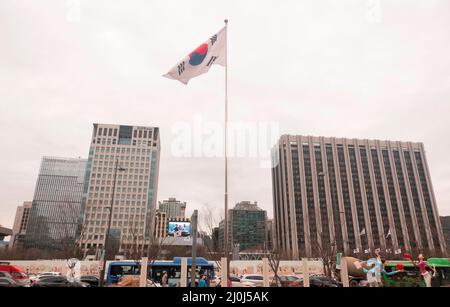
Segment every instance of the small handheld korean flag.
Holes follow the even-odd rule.
[[[167,73],[163,76],[165,77],[179,81],[187,85],[190,79],[208,72],[212,65],[217,64],[225,67],[227,64],[227,27],[224,28],[214,35],[207,41],[194,50]]]

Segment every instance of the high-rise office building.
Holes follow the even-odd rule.
[[[167,235],[168,225],[168,219],[166,215],[166,212],[162,212],[158,210],[156,211],[155,218],[154,237],[157,238],[165,238],[169,235]]]
[[[25,248],[37,248],[45,250],[60,250],[73,247],[75,246],[77,232],[79,228],[79,217],[81,210],[81,205],[83,181],[87,160],[78,158],[67,158],[45,157],[42,160],[31,208],[29,213],[24,244]]]
[[[178,200],[175,199],[177,198],[168,198],[170,199],[159,202],[159,209],[161,212],[165,212],[168,219],[179,218],[185,218],[186,204],[186,202],[182,202]]]
[[[219,227],[214,227],[212,230],[212,235],[211,233],[212,241],[212,251],[219,251],[220,249],[219,241],[220,231]]]
[[[279,142],[272,152],[272,173],[275,225],[275,246],[295,258],[315,255],[319,246],[333,246],[347,254],[370,252],[379,247],[393,253],[403,251],[424,251],[432,255],[445,253],[445,244],[424,147],[421,143],[296,136],[285,135],[280,138]]]
[[[266,225],[266,231],[265,248],[269,251],[273,251],[273,242],[274,224],[273,220],[267,220]]]
[[[444,217],[440,217],[444,236],[447,248],[447,251],[450,252],[450,216],[446,216]]]
[[[10,242],[9,246],[13,247],[21,244],[25,238],[28,221],[29,217],[29,213],[32,206],[32,201],[25,201],[22,206],[18,206],[16,212],[15,218],[12,231],[13,233]]]
[[[229,234],[230,250],[234,249],[238,246],[239,251],[258,250],[262,250],[265,248],[266,240],[266,232],[267,212],[264,210],[258,207],[257,202],[242,201],[236,204],[236,206],[228,211],[228,221],[229,225],[228,230]],[[224,221],[221,221],[219,225],[219,245],[223,250],[224,244]]]
[[[79,242],[82,249],[101,251],[104,245],[111,206],[114,198],[111,232],[120,237],[119,251],[131,244],[137,244],[139,249],[146,251],[146,246],[154,233],[153,227],[155,218],[159,168],[160,146],[159,128],[118,125],[94,124],[91,142],[83,192],[83,229],[80,235]]]

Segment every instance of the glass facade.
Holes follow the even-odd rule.
[[[339,207],[339,202],[338,187],[336,183],[336,173],[333,155],[333,149],[331,144],[326,144],[326,151],[328,170],[328,175],[330,190],[332,204],[333,210],[333,222],[335,230],[335,239],[337,250],[344,251],[344,244],[343,233],[344,229],[343,225],[344,221]]]
[[[360,154],[361,158],[362,170],[364,181],[364,185],[367,201],[368,211],[370,219],[370,223],[371,231],[373,235],[373,242],[375,246],[380,246],[379,228],[383,228],[383,223],[384,222],[380,221],[381,225],[380,226],[376,218],[377,215],[375,206],[375,202],[373,193],[372,188],[372,184],[370,174],[370,170],[368,161],[368,157],[367,150],[364,146],[360,146]]]
[[[397,237],[398,244],[401,246],[404,245],[403,230],[400,218],[400,209],[399,205],[397,201],[397,197],[395,189],[394,178],[391,167],[391,162],[389,157],[389,153],[387,149],[383,149],[382,152],[384,164],[384,170],[386,174],[387,183],[389,194],[389,198],[391,203],[392,213],[394,217],[394,221]]]
[[[82,159],[76,159],[43,157],[37,181],[25,237],[25,247],[30,248],[37,248],[45,250],[61,250],[74,247],[76,242],[76,236],[79,229],[79,219],[81,211],[83,180],[87,161]]]
[[[330,237],[330,227],[328,220],[328,212],[326,195],[325,184],[325,176],[323,176],[325,170],[324,165],[322,159],[322,152],[320,144],[314,144],[315,165],[316,167],[317,181],[319,201],[321,227],[322,229],[321,233],[319,234],[322,240],[330,244],[332,241]]]
[[[314,195],[312,173],[310,149],[309,144],[303,144],[302,146],[303,150],[303,154],[304,178],[306,185],[306,200],[308,213],[309,227],[310,236],[309,240],[314,240],[313,236],[318,234],[317,233],[316,216],[315,212]]]
[[[422,155],[420,151],[415,151],[414,154],[418,170],[419,179],[424,199],[426,211],[427,212],[431,230],[432,238],[434,242],[439,242],[438,229],[435,215],[433,211],[433,207],[432,200],[426,176],[424,165],[424,161]]]
[[[383,176],[379,158],[376,148],[371,147],[370,151],[373,165],[373,169],[375,180],[375,187],[372,187],[377,190],[378,197],[378,201],[380,209],[383,226],[387,247],[392,249],[392,233],[395,229],[391,230],[389,220],[389,214],[387,204],[386,196],[384,189],[382,177]],[[394,202],[390,199],[391,204],[396,206],[395,191],[393,197]],[[400,224],[400,220],[398,218],[396,223]],[[377,227],[381,227],[381,225],[377,225]]]
[[[352,209],[351,202],[350,198],[351,196],[349,188],[349,182],[347,176],[347,170],[344,151],[344,147],[342,145],[338,145],[337,148],[338,157],[342,191],[344,203],[344,214],[347,227],[348,243],[350,250],[356,250],[357,248],[355,236],[355,226],[353,222],[352,215]]]
[[[305,244],[305,238],[304,223],[303,221],[304,217],[302,207],[302,191],[301,193],[300,171],[298,145],[296,144],[292,144],[291,149],[291,155],[293,163],[292,163],[294,191],[295,208],[297,225],[297,240],[298,246],[300,251],[304,251],[306,247]]]
[[[239,251],[258,251],[265,250],[267,228],[267,213],[256,205],[258,204],[245,201],[239,203],[232,209],[228,213],[230,238],[233,246],[239,246]],[[223,233],[224,231],[224,223],[222,222],[219,231],[219,237],[224,237]],[[223,238],[221,241],[221,245],[223,245]]]
[[[351,169],[353,188],[353,192],[355,200],[356,213],[357,215],[359,236],[362,243],[362,248],[367,247],[366,248],[370,247],[368,241],[368,229],[365,224],[363,203],[362,200],[361,188],[359,180],[357,163],[356,158],[356,151],[354,145],[349,145],[348,147],[350,166],[351,164]]]
[[[405,161],[407,170],[407,173],[410,189],[412,193],[412,197],[414,206],[414,209],[416,213],[417,222],[419,226],[419,229],[425,229],[425,225],[420,204],[419,195],[415,179],[411,157],[409,151],[403,151]],[[419,235],[422,243],[424,247],[428,248],[431,246],[425,246],[428,241],[426,237],[425,231],[421,231]],[[433,242],[428,242],[431,244]]]

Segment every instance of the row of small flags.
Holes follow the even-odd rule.
[[[361,231],[360,236],[366,235],[366,230],[365,228]],[[390,237],[391,235],[391,230],[389,229],[387,236],[386,234],[386,239]]]
[[[394,252],[395,255],[398,255],[402,253],[401,249],[396,249]],[[360,236],[366,235],[366,230],[365,228],[361,231]],[[386,239],[392,236],[390,228],[387,235],[386,234]],[[353,253],[356,254],[360,253],[360,250],[357,248],[353,250]],[[372,253],[370,249],[365,249],[364,252],[366,254]],[[391,254],[392,254],[392,249],[386,249],[386,253]]]
[[[394,254],[397,255],[401,254],[402,252],[402,250],[400,249],[396,249],[395,251],[394,249]],[[359,254],[360,252],[361,251],[357,248],[353,250],[354,255],[355,254]],[[369,254],[371,253],[371,249],[365,249],[364,252],[365,254]],[[391,254],[392,254],[392,249],[386,249],[386,253]]]

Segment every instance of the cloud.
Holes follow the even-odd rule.
[[[17,205],[32,198],[41,156],[45,155],[75,157],[87,156],[92,123],[97,122],[160,126],[162,135],[162,152],[158,200],[174,196],[188,203],[188,209],[199,208],[205,203],[221,208],[223,201],[223,161],[219,159],[182,159],[171,156],[172,127],[178,122],[192,122],[196,113],[218,123],[223,121],[223,68],[216,67],[208,74],[196,79],[187,87],[161,77],[180,59],[222,26],[224,17],[230,18],[229,39],[229,91],[230,119],[234,121],[274,121],[280,123],[281,133],[420,141],[425,143],[440,213],[450,215],[449,113],[450,79],[450,22],[446,13],[450,8],[448,1],[380,1],[379,19],[369,19],[366,1],[246,1],[112,1],[80,0],[79,22],[69,18],[67,1],[36,1],[1,1],[0,8],[0,68],[0,137],[2,144],[0,155],[0,193],[2,197],[0,223],[11,227]],[[257,201],[271,213],[272,199],[270,171],[258,168],[259,160],[233,159],[230,163],[230,204],[243,200]]]

